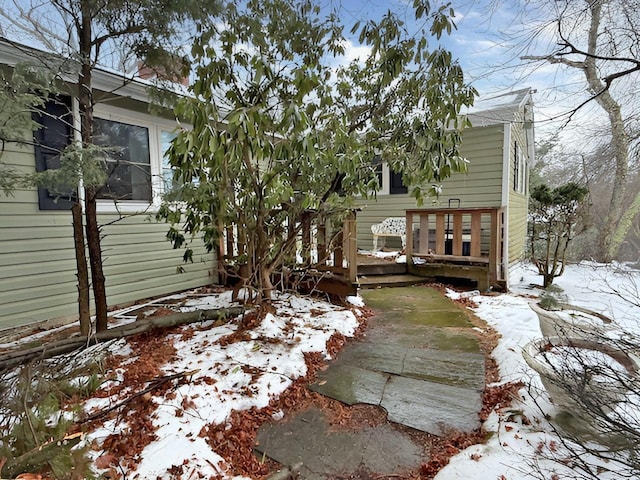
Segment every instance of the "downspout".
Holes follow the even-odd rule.
[[[504,209],[503,240],[502,263],[507,290],[509,287],[509,228],[509,207],[510,185],[511,148],[511,123],[504,123],[503,150],[503,167],[502,186],[501,205]]]

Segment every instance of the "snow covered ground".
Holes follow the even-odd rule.
[[[176,340],[175,347],[180,353],[180,360],[164,366],[166,373],[192,369],[196,366],[202,370],[197,374],[215,379],[215,390],[207,383],[182,385],[174,402],[164,399],[154,418],[159,439],[147,445],[140,455],[141,461],[131,478],[166,478],[167,469],[184,460],[185,473],[224,474],[226,467],[222,459],[198,434],[207,423],[225,423],[232,411],[266,406],[270,399],[285,390],[294,378],[306,374],[303,352],[326,352],[325,342],[335,331],[347,336],[352,335],[357,326],[356,316],[350,311],[321,302],[286,295],[277,299],[275,312],[268,315],[248,339],[219,347],[216,341],[236,329],[232,324],[197,332],[189,340]],[[502,336],[493,354],[498,364],[501,377],[500,383],[522,381],[526,386],[519,391],[521,397],[510,408],[494,411],[483,425],[489,437],[485,444],[472,446],[459,454],[437,475],[436,480],[471,478],[508,480],[578,478],[577,474],[562,463],[554,460],[566,456],[547,419],[556,413],[537,375],[526,365],[522,356],[522,347],[531,340],[541,337],[537,316],[528,306],[532,296],[538,296],[542,289],[530,286],[542,282],[532,267],[524,267],[520,281],[509,294],[471,297],[479,305],[474,311]],[[640,300],[636,287],[640,282],[640,273],[620,266],[585,264],[571,267],[556,282],[567,294],[571,302],[612,316],[626,330],[639,332],[640,307],[632,303]],[[207,296],[187,304],[183,308],[214,308],[230,304],[228,294]],[[177,418],[174,413],[183,406],[184,398],[192,400],[192,414]],[[91,435],[96,439],[127,426],[107,424],[104,429]],[[238,395],[238,389],[244,386],[251,389],[252,395]],[[259,369],[262,373],[258,378],[246,366]],[[279,339],[286,341],[270,343],[268,339]],[[601,478],[616,478],[615,473]],[[587,460],[598,465],[599,459]],[[202,350],[203,342],[209,346]]]
[[[257,317],[249,308],[243,317],[227,322],[201,322],[177,328],[172,331],[127,338],[89,348],[73,361],[80,363],[95,358],[97,350],[110,353],[105,373],[106,378],[94,396],[83,403],[85,415],[98,415],[112,408],[115,413],[85,434],[82,445],[90,445],[88,452],[93,469],[112,478],[140,479],[199,478],[247,478],[233,475],[233,471],[212,445],[211,436],[224,429],[234,412],[266,408],[273,399],[279,396],[298,378],[307,375],[306,355],[313,354],[330,359],[328,348],[334,335],[353,336],[360,323],[362,300],[354,296],[348,308],[312,298],[289,294],[275,294],[269,313]],[[152,315],[235,306],[229,291],[207,294],[189,293],[168,296],[111,313],[110,325],[122,325]],[[163,383],[164,388],[148,388],[155,380],[176,376],[176,380]],[[242,329],[243,322],[251,322],[250,328]],[[70,410],[61,415],[74,417]],[[273,417],[282,416],[282,412],[275,411]],[[0,415],[7,415],[5,409],[0,409]],[[37,335],[22,341],[38,339]]]
[[[335,333],[351,337],[357,328],[362,302],[360,298],[351,298],[351,308],[345,308],[295,295],[281,294],[275,300],[273,309],[252,329],[239,336],[239,321],[216,325],[212,322],[184,327],[160,340],[175,350],[175,354],[155,359],[150,350],[124,339],[111,344],[110,351],[122,357],[121,368],[116,368],[110,381],[101,386],[103,394],[89,400],[83,407],[88,414],[110,407],[134,393],[121,387],[126,384],[127,365],[159,362],[162,376],[189,372],[188,381],[177,383],[173,389],[151,393],[147,399],[153,407],[144,415],[151,420],[150,429],[156,433],[140,450],[131,454],[129,466],[119,458],[114,438],[122,437],[120,448],[128,449],[127,438],[136,439],[136,419],[124,414],[108,421],[87,435],[94,464],[101,471],[112,469],[130,479],[174,478],[170,472],[178,470],[183,478],[244,478],[231,475],[229,467],[207,440],[207,429],[226,424],[233,412],[264,407],[306,372],[305,354],[316,352],[327,357],[327,342]],[[474,311],[502,336],[493,354],[498,364],[502,383],[522,381],[525,385],[511,407],[494,411],[483,425],[489,437],[485,444],[472,446],[455,456],[437,476],[436,480],[469,479],[491,479],[506,480],[580,478],[566,466],[547,457],[563,458],[562,445],[547,419],[555,413],[537,375],[524,362],[521,349],[526,343],[541,336],[536,315],[529,307],[529,302],[542,291],[530,285],[542,282],[531,267],[522,269],[521,279],[511,293],[492,296],[476,295],[471,298],[478,306]],[[614,318],[626,331],[639,332],[640,304],[640,272],[619,266],[584,264],[570,267],[556,282],[568,294],[570,302],[604,313]],[[189,295],[175,295],[115,312],[115,324],[135,321],[138,316],[158,313],[169,306],[184,311],[232,306],[230,292]],[[600,478],[617,479],[614,473]],[[632,412],[638,419],[640,412]]]
[[[435,476],[436,480],[448,480],[466,478],[513,480],[540,478],[556,480],[582,478],[576,471],[570,469],[561,462],[569,454],[562,451],[561,443],[546,418],[555,414],[554,406],[550,403],[537,374],[527,366],[522,357],[522,347],[531,340],[541,337],[537,316],[528,306],[531,295],[539,296],[541,289],[530,286],[541,283],[541,278],[531,266],[522,268],[520,283],[512,286],[512,293],[495,296],[476,296],[471,298],[479,305],[474,312],[502,335],[493,354],[500,368],[501,382],[522,381],[526,386],[520,390],[521,400],[514,402],[511,408],[492,413],[484,427],[490,437],[485,444],[472,446],[453,457],[448,465]],[[570,266],[554,283],[564,289],[570,303],[589,308],[614,318],[621,328],[630,332],[639,332],[640,314],[639,300],[640,272],[618,265],[602,265],[591,263]],[[608,479],[620,478],[612,461],[604,466],[614,472],[601,472],[599,478]],[[585,454],[582,458],[596,468],[602,461]],[[631,417],[639,418],[640,412],[629,412]]]
[[[295,379],[307,375],[304,353],[317,352],[327,356],[327,343],[334,333],[352,337],[358,326],[358,308],[347,309],[324,302],[289,294],[280,294],[273,300],[273,313],[267,313],[256,328],[249,330],[247,337],[227,342],[219,341],[238,330],[238,321],[211,328],[207,324],[184,328],[168,340],[179,354],[161,368],[167,374],[197,370],[189,382],[177,386],[170,396],[164,395],[154,399],[158,405],[152,416],[157,438],[146,446],[135,458],[136,468],[125,477],[137,479],[174,478],[167,473],[173,468],[181,468],[182,478],[227,477],[228,467],[222,457],[211,448],[202,432],[210,425],[225,425],[233,412],[266,407],[272,399],[287,389]],[[183,311],[231,306],[231,291],[220,294],[206,295],[188,301],[179,308]],[[113,420],[90,434],[88,439],[99,446],[104,439],[127,431],[131,427],[125,422]],[[87,411],[108,407],[115,399],[108,397],[95,399],[84,406]],[[129,350],[124,339],[111,350],[119,353],[122,349]],[[100,455],[100,448],[93,453],[97,459]]]

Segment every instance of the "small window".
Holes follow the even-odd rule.
[[[526,160],[522,150],[516,141],[514,144],[513,171],[513,190],[518,193],[524,194],[526,193],[527,173]]]
[[[163,192],[166,193],[171,192],[174,188],[174,171],[169,162],[169,158],[167,154],[167,151],[170,146],[172,140],[176,137],[176,133],[162,130],[160,133],[160,138],[162,161],[162,174]]]
[[[380,155],[374,155],[372,163],[376,176],[379,190],[383,189],[383,164],[382,159]]]
[[[40,128],[34,131],[34,139],[36,166],[37,172],[60,168],[60,156],[63,150],[70,144],[72,137],[72,126],[71,103],[70,97],[61,97],[53,97],[46,101],[41,110],[33,114],[33,120],[39,124]],[[39,210],[69,210],[74,202],[70,200],[78,195],[74,190],[67,195],[56,195],[41,187],[38,190]]]
[[[95,144],[113,148],[109,152],[107,158],[107,171],[108,177],[106,185],[99,194],[97,198],[118,200],[151,201],[152,197],[149,137],[149,132],[147,128],[115,121],[95,118],[94,127],[94,140]]]
[[[402,178],[402,174],[394,171],[390,170],[390,194],[404,194],[408,193],[408,188],[404,184]]]

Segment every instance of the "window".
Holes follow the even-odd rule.
[[[402,174],[390,170],[390,194],[404,194],[408,193],[408,188],[404,184],[402,180]]]
[[[174,187],[174,172],[169,162],[169,159],[167,155],[167,151],[172,140],[176,137],[176,133],[161,130],[160,135],[160,145],[162,157],[162,172],[161,176],[163,185],[163,192],[166,193],[172,191]]]
[[[378,188],[379,190],[383,189],[383,164],[382,159],[380,155],[375,155],[372,162],[373,167],[377,178]]]
[[[160,193],[169,191],[173,183],[173,173],[165,154],[170,142],[176,136],[172,131],[175,126],[174,122],[145,114],[101,104],[96,106],[94,113],[94,144],[106,147],[106,168],[108,176],[107,182],[98,195],[98,209],[102,212],[114,212],[114,201],[118,201],[117,211],[136,212],[147,209],[150,204],[160,204]],[[34,132],[36,167],[39,172],[60,166],[60,153],[72,141],[74,129],[73,123],[78,118],[77,103],[68,97],[51,98],[33,119],[43,126]],[[69,198],[76,198],[76,191],[57,199],[44,189],[38,189],[40,209],[69,209],[71,205]]]
[[[72,133],[71,99],[67,97],[54,97],[45,102],[41,111],[33,114],[33,120],[42,127],[34,131],[34,138],[36,166],[36,171],[41,172],[46,170],[60,168],[60,154],[71,143]],[[39,210],[69,210],[72,205],[71,198],[76,198],[77,192],[73,191],[66,195],[54,195],[45,188],[39,187],[38,192]]]
[[[513,170],[513,187],[514,191],[519,191],[519,148],[517,143],[515,143],[514,146]]]
[[[408,188],[403,182],[401,173],[396,173],[390,169],[387,163],[375,163],[376,170],[376,174],[378,178],[379,188],[380,186],[379,194],[385,195],[392,194],[404,194],[408,193]]]
[[[514,144],[513,172],[513,191],[520,193],[525,193],[526,179],[526,168],[525,159],[521,149],[516,141]]]
[[[94,123],[94,144],[108,147],[107,160],[107,182],[97,197],[103,199],[152,201],[151,177],[151,160],[148,128],[100,118],[95,118]]]

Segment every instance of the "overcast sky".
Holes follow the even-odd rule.
[[[576,130],[582,130],[584,123],[598,124],[601,113],[595,104],[589,106],[579,113],[569,126],[565,126],[566,114],[584,98],[584,81],[581,74],[560,69],[556,66],[545,64],[532,67],[522,60],[526,45],[530,45],[532,33],[536,31],[537,39],[532,48],[539,53],[547,50],[548,42],[553,42],[554,27],[543,28],[543,19],[522,10],[521,6],[524,2],[509,0],[451,0],[457,27],[449,36],[443,36],[440,43],[453,52],[463,67],[466,79],[472,83],[483,97],[490,96],[507,91],[529,87],[536,91],[534,98],[536,105],[536,135],[539,140],[549,136],[563,125],[566,138],[576,138]],[[416,31],[421,27],[416,23],[411,0],[325,0],[330,4],[340,9],[342,19],[349,26],[357,20],[369,17],[378,18],[390,9],[404,18],[410,31]],[[356,55],[359,47],[353,43],[352,57]],[[548,2],[548,12],[553,14],[553,2]],[[437,45],[435,38],[432,47]]]

